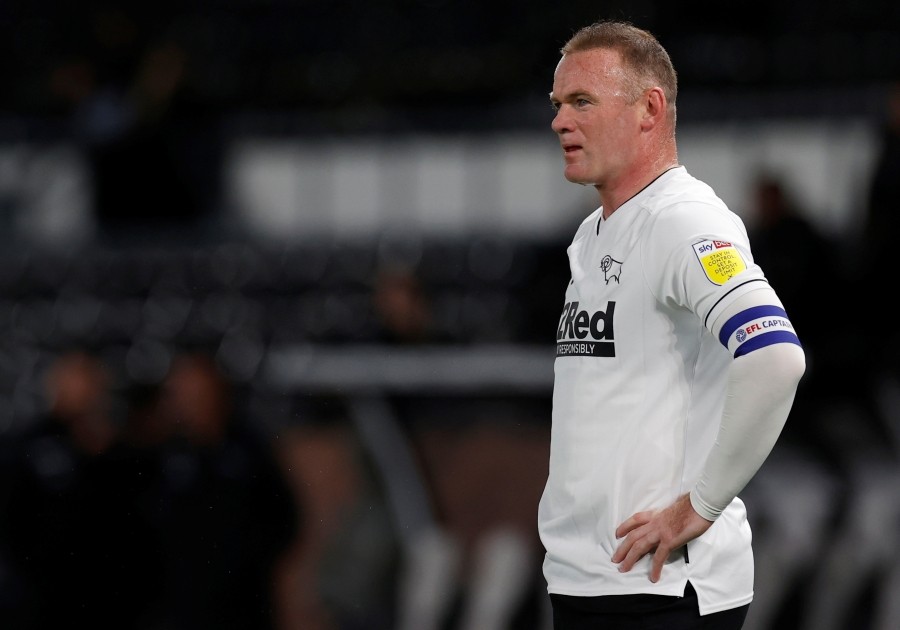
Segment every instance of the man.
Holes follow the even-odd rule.
[[[623,22],[600,22],[578,31],[562,49],[550,97],[556,114],[551,126],[560,139],[568,181],[596,187],[602,205],[582,222],[568,251],[571,275],[558,328],[549,475],[539,509],[539,530],[546,552],[544,567],[556,630],[631,628],[741,628],[754,592],[751,535],[742,501],[736,496],[764,462],[782,429],[805,368],[805,355],[784,308],[753,259],[744,225],[709,188],[678,164],[675,134],[677,78],[667,53],[650,33]]]

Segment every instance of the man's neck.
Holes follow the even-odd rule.
[[[608,218],[614,212],[625,203],[640,192],[665,172],[678,165],[677,152],[673,144],[667,150],[658,152],[655,158],[649,160],[644,164],[632,169],[624,176],[609,185],[599,185],[595,186],[599,194],[604,218]]]

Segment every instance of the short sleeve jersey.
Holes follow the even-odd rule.
[[[614,530],[635,512],[666,507],[694,486],[716,437],[725,398],[727,372],[734,353],[716,338],[711,329],[717,315],[740,295],[767,285],[762,270],[753,262],[745,225],[710,188],[680,166],[666,171],[604,221],[600,207],[581,224],[568,251],[571,274],[557,331],[549,475],[539,507],[539,532],[546,551],[544,571],[550,593],[584,596],[643,593],[681,595],[689,578],[697,592],[702,615],[746,604],[752,599],[753,571],[750,531],[742,501],[736,497],[710,529],[682,550],[671,555],[657,584],[649,582],[650,556],[643,557],[630,572],[620,573],[611,558],[618,544]]]

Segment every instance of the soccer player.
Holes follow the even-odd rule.
[[[805,367],[805,354],[781,301],[754,260],[745,227],[708,185],[694,178],[678,160],[676,141],[676,74],[668,55],[653,35],[626,22],[602,21],[581,29],[563,46],[549,97],[556,113],[551,125],[563,149],[565,177],[571,182],[596,187],[601,205],[581,223],[568,250],[571,274],[558,326],[549,474],[539,508],[539,532],[545,548],[544,572],[552,605],[555,630],[635,628],[695,629],[740,629],[753,596],[754,566],[746,510],[738,495],[766,459],[783,428]]]

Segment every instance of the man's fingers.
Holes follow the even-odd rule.
[[[611,559],[617,565],[620,572],[629,572],[639,560],[649,553],[654,555],[650,564],[649,580],[655,583],[660,579],[664,565],[672,551],[705,532],[713,524],[695,513],[690,504],[688,495],[684,495],[676,503],[662,511],[648,511],[636,513],[617,527],[616,537],[624,538]]]
[[[635,543],[639,538],[635,535],[631,535],[626,537],[619,545],[611,558],[614,563],[620,563],[625,559],[632,549]]]
[[[648,535],[633,535],[626,538],[613,554],[612,561],[618,565],[619,572],[629,572],[639,560],[648,554],[653,554],[649,577],[651,582],[656,582],[660,579],[663,567],[672,550],[670,546],[664,545],[658,540],[652,539]]]
[[[623,543],[616,551],[612,559],[614,563],[619,563],[619,572],[625,572],[630,571],[633,567],[643,556],[654,551],[658,543],[648,539],[646,536],[634,536],[626,539]]]
[[[626,536],[634,529],[639,526],[636,520],[635,516],[631,516],[625,521],[619,525],[615,532],[616,538],[622,538]]]
[[[655,583],[660,579],[662,570],[665,562],[668,558],[672,550],[661,546],[659,546],[653,556],[650,574],[650,581]]]
[[[628,535],[633,530],[649,522],[652,515],[652,512],[645,511],[636,513],[619,525],[615,533],[617,538],[622,538]]]
[[[612,562],[617,564],[621,562],[625,557],[627,553],[631,546],[625,542],[619,545],[615,552],[611,558]]]

